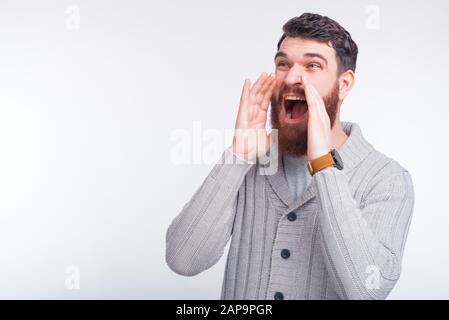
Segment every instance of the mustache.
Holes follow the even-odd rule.
[[[301,88],[295,87],[291,88],[286,88],[280,92],[280,97],[281,97],[286,94],[299,95],[305,96],[305,90]]]

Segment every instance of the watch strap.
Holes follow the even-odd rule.
[[[308,168],[311,175],[314,175],[315,173],[320,171],[330,166],[335,166],[335,162],[331,153],[332,152],[330,152],[326,154],[313,160],[308,163]]]

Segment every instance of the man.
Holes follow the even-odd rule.
[[[237,120],[233,145],[224,151],[221,161],[215,165],[203,183],[172,223],[167,231],[166,260],[171,269],[182,275],[193,276],[213,266],[222,255],[226,244],[232,235],[221,295],[222,299],[385,299],[400,277],[402,256],[414,205],[413,185],[409,172],[392,159],[377,151],[363,136],[360,128],[356,123],[340,122],[340,109],[342,102],[353,87],[358,49],[348,32],[332,19],[315,14],[306,13],[285,23],[275,58],[275,75],[263,73],[253,86],[245,79]],[[271,137],[264,132],[270,100],[271,104],[271,124],[278,134],[279,166],[275,174],[263,174],[258,158],[274,146]],[[250,130],[265,133],[257,134],[258,142],[247,138]]]

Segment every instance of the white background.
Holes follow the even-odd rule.
[[[165,233],[169,224],[205,178],[213,164],[175,165],[170,156],[174,145],[172,133],[182,128],[193,134],[193,122],[199,121],[203,129],[228,129],[234,126],[240,92],[245,76],[254,80],[262,71],[273,71],[273,60],[282,25],[289,19],[304,12],[317,12],[335,19],[351,33],[359,48],[356,86],[343,104],[341,120],[357,122],[367,139],[380,151],[393,158],[410,171],[415,185],[415,210],[404,254],[402,275],[390,299],[449,298],[449,258],[448,147],[449,127],[448,122],[449,26],[447,1],[181,1],[1,1],[0,9],[0,298],[60,298],[219,299],[224,268],[225,256],[214,267],[195,277],[182,277],[172,272],[165,263]],[[72,275],[70,265],[80,272],[79,290],[66,283]],[[79,24],[72,19],[79,9]]]

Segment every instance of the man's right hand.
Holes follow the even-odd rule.
[[[267,113],[270,99],[276,84],[275,74],[268,75],[264,71],[251,88],[251,80],[245,79],[240,100],[240,104],[236,122],[233,143],[231,148],[235,155],[248,161],[252,161],[262,155],[266,154],[270,147],[270,136],[267,135],[266,128]]]

